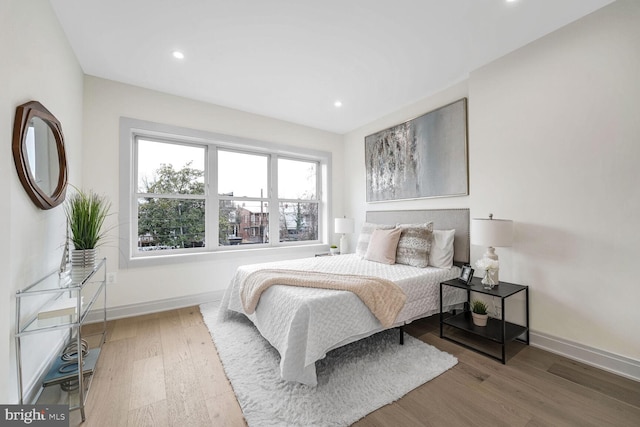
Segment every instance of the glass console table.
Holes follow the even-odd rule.
[[[83,422],[85,418],[85,404],[91,381],[106,335],[106,258],[97,261],[95,267],[60,276],[59,271],[54,271],[27,287],[16,292],[16,327],[15,336],[20,404],[62,404],[68,402],[70,410],[80,409]],[[90,334],[82,331],[89,313],[99,299],[102,299],[101,320]],[[51,350],[43,350],[50,346]]]

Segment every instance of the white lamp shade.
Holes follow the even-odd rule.
[[[486,218],[478,219],[473,218],[471,222],[471,244],[480,246],[503,247],[508,247],[512,245],[513,239],[513,220],[493,219]]]
[[[342,234],[350,234],[354,232],[355,228],[355,224],[354,219],[346,218],[335,218],[335,223],[334,225],[335,233]]]

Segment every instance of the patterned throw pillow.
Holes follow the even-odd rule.
[[[365,222],[362,226],[361,231],[359,235],[356,247],[356,253],[359,257],[364,258],[366,254],[370,239],[372,234],[375,229],[382,229],[386,230],[395,228],[395,225],[389,225],[377,224]]]
[[[396,226],[402,230],[400,240],[398,244],[396,256],[396,263],[408,265],[423,268],[428,266],[429,262],[429,254],[431,246],[433,227],[433,222],[419,224],[399,224]]]

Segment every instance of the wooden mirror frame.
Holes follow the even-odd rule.
[[[36,206],[46,211],[62,203],[65,199],[68,176],[64,139],[60,122],[40,103],[36,101],[31,101],[17,107],[13,132],[12,151],[17,172],[21,182],[27,193]],[[37,183],[35,178],[31,172],[26,143],[26,137],[31,119],[37,117],[47,124],[55,139],[58,157],[58,177],[57,184],[52,194],[47,194]]]

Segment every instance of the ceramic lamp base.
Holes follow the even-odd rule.
[[[348,253],[349,248],[348,245],[348,239],[347,239],[345,234],[343,234],[340,240],[340,252],[341,254],[345,254]]]

